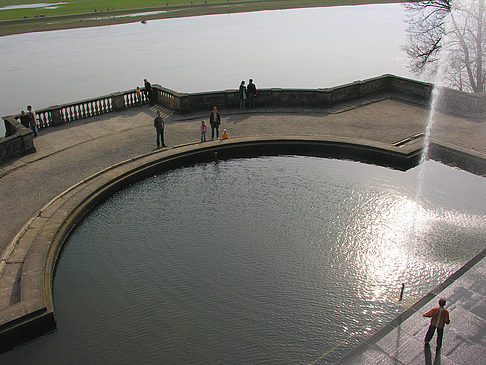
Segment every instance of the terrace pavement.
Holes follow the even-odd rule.
[[[143,106],[70,123],[63,126],[41,130],[40,136],[33,141],[38,152],[0,165],[0,194],[1,200],[0,219],[3,223],[0,232],[0,251],[4,250],[24,224],[52,199],[81,180],[111,165],[153,151],[155,146],[155,131],[152,123],[156,110],[162,110],[166,120],[165,139],[169,149],[186,143],[198,143],[200,120],[209,118],[209,113],[176,114],[159,106]],[[359,103],[349,103],[327,110],[284,108],[274,109],[262,108],[252,111],[222,110],[222,128],[227,128],[231,137],[259,137],[298,136],[316,139],[337,138],[371,141],[391,146],[395,143],[423,132],[427,123],[428,113],[427,108],[401,100],[383,98]],[[446,332],[444,348],[439,356],[443,364],[480,363],[481,355],[486,354],[486,260],[482,259],[461,277],[445,290],[443,295],[449,299],[452,321],[451,330]],[[421,337],[427,325],[415,312],[404,322],[400,321],[391,330],[361,347],[345,359],[346,363],[375,364],[425,364],[432,355],[424,353]],[[447,115],[441,115],[434,129],[433,139],[480,156],[486,156],[486,124]],[[421,140],[414,140],[411,144],[420,144]],[[434,304],[438,300],[428,297]]]

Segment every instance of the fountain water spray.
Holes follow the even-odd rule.
[[[432,91],[430,102],[430,110],[424,134],[423,147],[418,166],[418,175],[415,202],[418,209],[422,208],[423,191],[425,180],[425,173],[426,169],[425,162],[430,158],[431,137],[434,126],[438,118],[439,111],[439,107],[444,88],[448,83],[448,79],[447,81],[449,60],[452,56],[448,46],[454,39],[455,35],[452,28],[455,13],[458,9],[455,5],[464,5],[465,1],[456,0],[453,5],[451,11],[444,20],[445,28],[445,33],[442,42],[442,48],[439,57],[437,71],[434,82],[434,87]],[[400,302],[403,298],[404,292],[408,274],[408,268],[410,260],[410,244],[407,251],[405,266],[403,272],[403,278],[400,296]],[[414,212],[412,226],[410,231],[409,242],[414,243],[418,239],[417,230],[417,220],[421,215]],[[482,0],[469,0],[472,6],[474,1],[484,1]]]

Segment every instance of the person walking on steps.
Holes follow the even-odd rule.
[[[432,309],[424,314],[423,313],[423,317],[431,318],[431,322],[427,332],[424,340],[425,346],[429,346],[429,343],[433,336],[435,331],[437,330],[437,349],[440,349],[442,346],[442,342],[445,324],[450,324],[449,314],[448,310],[444,308],[446,301],[445,299],[439,299],[439,306]]]

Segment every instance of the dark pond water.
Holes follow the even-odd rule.
[[[59,263],[54,285],[58,330],[0,357],[1,364],[150,364],[308,364],[360,330],[367,333],[377,329],[448,276],[481,250],[486,245],[486,207],[479,197],[486,195],[486,179],[432,162],[426,163],[423,200],[415,202],[418,169],[403,172],[354,162],[306,157],[283,156],[223,161],[175,170],[140,182],[116,194],[90,214],[70,236]],[[358,334],[318,363],[327,363],[335,360],[363,339]],[[407,283],[405,303],[400,307],[397,301],[402,281]]]

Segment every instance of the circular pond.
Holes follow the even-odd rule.
[[[447,277],[481,250],[486,245],[486,207],[477,197],[486,195],[486,179],[433,162],[427,162],[423,193],[420,203],[415,202],[418,168],[405,172],[348,161],[296,156],[280,156],[221,161],[174,170],[139,182],[119,192],[94,210],[70,236],[58,265],[54,285],[58,330],[1,357],[2,363],[68,363],[267,364],[304,364],[312,362],[348,338],[347,342],[324,357],[319,363],[333,362],[363,339],[363,335],[380,327],[402,310],[397,301],[402,281],[407,283],[405,303],[413,302]]]

